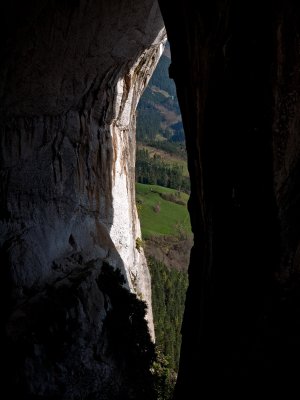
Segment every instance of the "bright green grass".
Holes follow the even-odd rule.
[[[175,203],[164,199],[158,193],[176,193],[176,190],[170,189],[155,185],[149,185],[136,183],[136,198],[139,215],[141,223],[142,235],[145,240],[150,236],[165,235],[172,235],[177,236],[179,233],[179,229],[184,229],[187,234],[191,233],[190,221],[188,211],[186,205],[181,205]],[[180,199],[186,204],[189,196],[184,193],[180,193]],[[154,209],[159,203],[160,211],[155,213]]]

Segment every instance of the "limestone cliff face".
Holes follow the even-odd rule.
[[[137,240],[141,239],[141,231],[135,203],[135,123],[136,119],[135,112],[138,101],[143,90],[147,84],[162,53],[166,37],[164,27],[159,33],[151,48],[143,52],[136,62],[126,74],[117,84],[116,99],[114,107],[114,117],[110,126],[110,132],[114,151],[113,155],[114,159],[112,173],[112,197],[113,219],[109,228],[111,238],[124,264],[129,286],[138,296],[147,302],[149,312],[147,316],[152,336],[154,339],[151,298],[151,281],[143,249],[136,245]]]
[[[3,26],[1,50],[3,55],[0,68],[1,150],[0,158],[1,194],[0,242],[2,265],[1,289],[2,297],[3,343],[14,370],[10,375],[13,384],[23,388],[24,396],[59,396],[69,399],[102,391],[102,398],[112,398],[122,388],[122,369],[115,364],[114,356],[105,352],[110,343],[104,328],[107,314],[110,309],[110,300],[97,283],[103,262],[121,270],[126,278],[126,286],[147,302],[149,327],[153,336],[150,277],[143,252],[136,249],[136,239],[141,236],[135,201],[134,178],[135,144],[135,111],[138,100],[154,69],[161,54],[165,39],[164,27],[156,1],[94,1],[32,2],[25,6],[17,0],[6,6],[2,6]],[[50,355],[53,342],[62,350]],[[88,381],[93,381],[85,395],[82,391]],[[37,322],[39,318],[43,321],[42,334]],[[113,389],[110,385],[115,379],[117,383]],[[75,325],[76,334],[69,331]],[[49,320],[44,318],[49,311]]]

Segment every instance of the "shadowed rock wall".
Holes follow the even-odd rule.
[[[136,238],[141,236],[135,204],[134,174],[135,152],[135,111],[138,100],[154,69],[163,49],[165,33],[157,2],[151,0],[138,3],[134,1],[43,1],[13,1],[1,6],[0,119],[1,141],[0,165],[1,187],[0,198],[1,210],[0,221],[2,344],[7,357],[2,364],[12,366],[8,371],[11,382],[10,391],[16,388],[18,398],[89,398],[113,398],[134,384],[134,379],[125,378],[126,368],[116,364],[113,354],[106,355],[110,340],[104,328],[106,316],[110,309],[110,300],[97,283],[103,262],[121,270],[126,278],[126,285],[148,304],[147,320],[153,337],[150,277],[143,252],[136,249]]]
[[[239,382],[248,383],[243,388],[266,387],[272,382],[295,382],[300,368],[295,368],[300,351],[298,340],[300,332],[299,305],[299,118],[299,45],[300,13],[299,4],[294,1],[243,1],[203,1],[193,5],[188,2],[159,0],[171,47],[172,63],[169,74],[175,81],[186,134],[189,168],[191,179],[191,195],[189,206],[195,241],[192,251],[189,272],[190,282],[182,331],[183,339],[180,368],[175,399],[187,399],[192,392],[215,394],[227,390],[238,390]]]

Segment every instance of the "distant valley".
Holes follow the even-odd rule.
[[[188,281],[187,271],[190,251],[192,244],[192,236],[189,215],[187,208],[190,186],[187,165],[184,135],[174,82],[168,78],[168,70],[170,63],[170,50],[168,44],[140,101],[137,111],[137,141],[136,164],[136,202],[141,224],[142,238],[136,246],[143,246],[148,262],[152,279],[152,298],[157,347],[162,358],[165,372],[166,387],[164,399],[168,399],[177,374],[181,339],[180,331],[184,306],[185,297]]]

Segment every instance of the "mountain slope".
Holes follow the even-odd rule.
[[[144,142],[166,140],[173,142],[184,142],[184,136],[180,111],[177,98],[175,84],[169,77],[168,71],[170,63],[170,59],[167,55],[169,52],[169,47],[167,43],[166,49],[159,62],[140,101],[137,109],[138,113],[137,124],[137,142]]]

